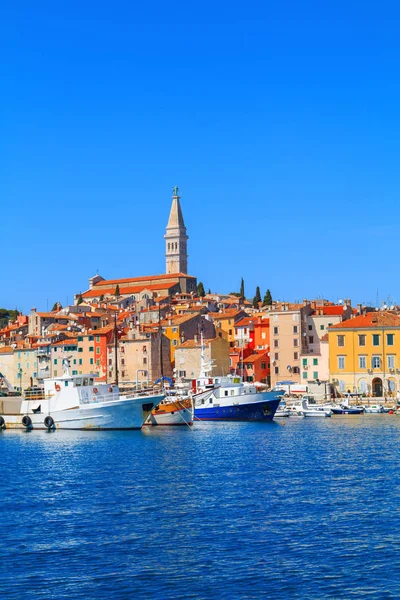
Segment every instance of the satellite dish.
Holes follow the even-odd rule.
[[[393,310],[394,309],[394,305],[391,305],[390,308],[390,310]]]
[[[290,372],[292,369],[291,365],[288,365],[287,368],[288,371]]]
[[[375,311],[379,311],[379,308],[377,307],[376,306]]]
[[[338,304],[341,304],[339,305],[343,304],[343,300],[341,299],[339,299],[338,302]]]
[[[386,310],[387,310],[388,306],[385,304],[384,303],[383,309]]]

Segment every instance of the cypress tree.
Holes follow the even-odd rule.
[[[200,283],[197,286],[197,295],[200,297],[204,297],[205,295],[205,291],[204,286],[202,282],[198,282]]]
[[[116,298],[117,296],[117,299],[120,295],[120,291],[119,284],[117,284],[115,290],[115,294],[114,294]]]
[[[268,306],[272,305],[272,301],[273,302],[271,293],[269,289],[268,288],[264,297],[263,304],[263,306]]]
[[[77,301],[77,305],[81,304],[83,301],[82,294],[80,294]]]
[[[244,301],[245,297],[245,293],[244,280],[242,276],[241,280],[240,293],[240,295],[243,299]]]
[[[255,295],[253,299],[253,306],[254,308],[258,308],[259,306],[259,302],[261,302],[261,295],[259,286],[257,286]]]

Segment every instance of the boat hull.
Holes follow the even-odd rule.
[[[193,406],[191,400],[176,400],[172,402],[164,401],[154,409],[146,420],[145,425],[156,426],[189,426],[193,425]]]
[[[51,414],[54,424],[50,429],[88,430],[108,430],[125,429],[129,430],[140,429],[155,405],[161,401],[164,396],[160,396],[128,398],[121,400],[99,403],[93,403],[66,410],[52,411]],[[48,413],[33,413],[28,415],[24,414],[2,415],[5,423],[5,429],[19,429],[24,430],[39,429],[46,430],[50,428],[43,423]],[[27,426],[22,423],[23,416],[29,416],[31,424]]]
[[[264,399],[258,402],[244,402],[235,404],[219,405],[200,407],[195,406],[194,415],[196,420],[209,421],[270,421],[273,419],[280,402],[280,396],[272,399]]]
[[[356,415],[363,414],[365,410],[361,409],[356,409],[348,408],[350,409],[344,408],[332,408],[330,409],[334,415],[344,415],[342,414],[351,415]]]

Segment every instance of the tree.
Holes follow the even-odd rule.
[[[259,286],[257,286],[255,295],[253,299],[253,306],[254,308],[258,308],[259,306],[259,302],[261,302],[261,295]]]
[[[54,303],[51,313],[52,312],[57,311],[62,309],[62,306],[60,302],[58,302]]]
[[[208,290],[208,294],[211,294],[211,290],[210,287]]]
[[[197,286],[197,295],[200,297],[204,297],[205,295],[205,291],[204,286],[202,282],[198,282],[200,283]]]
[[[263,300],[263,306],[268,306],[272,305],[272,301],[273,302],[271,293],[269,289],[267,289],[266,293]]]
[[[242,276],[241,280],[240,293],[240,297],[244,298],[243,299],[244,301],[245,297],[245,293],[244,280]]]
[[[104,300],[104,295],[103,294],[101,295],[99,300],[101,301],[99,302],[103,302]]]
[[[119,297],[120,295],[120,291],[119,284],[117,284],[115,290],[115,297]]]
[[[82,294],[80,293],[77,301],[77,305],[79,305],[79,304],[83,303],[83,301]]]

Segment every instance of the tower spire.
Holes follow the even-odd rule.
[[[186,228],[184,222],[183,215],[180,203],[180,197],[178,194],[178,188],[176,185],[172,191],[172,203],[165,236],[166,244],[166,273],[187,273],[187,243],[188,237],[186,233]]]

